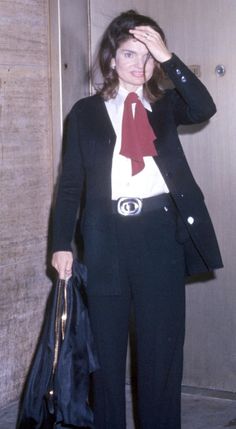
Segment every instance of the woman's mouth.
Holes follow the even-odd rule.
[[[130,73],[135,77],[144,77],[144,73],[141,71],[134,71]]]

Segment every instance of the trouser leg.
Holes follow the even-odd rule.
[[[89,296],[88,301],[91,324],[98,352],[98,355],[101,368],[93,374],[94,410],[94,419],[95,429],[123,429],[126,427],[125,408],[125,377],[127,346],[129,321],[130,299],[129,288],[123,287],[121,296]]]
[[[146,223],[138,224],[133,226],[133,249],[130,261],[130,274],[135,314],[135,324],[138,380],[138,405],[140,425],[141,429],[180,429],[180,407],[185,321],[185,303],[184,260],[182,246],[175,240],[175,219],[169,212],[167,217],[150,215],[146,219]]]
[[[173,310],[161,299],[161,305],[155,305],[155,296],[150,294],[149,302],[139,301],[140,297],[136,299],[135,309],[136,327],[137,356],[138,378],[138,404],[140,424],[142,429],[180,429],[180,402],[182,373],[183,353],[184,331],[184,308],[180,308],[185,305],[180,303],[179,310],[175,307],[172,314],[169,313]],[[175,301],[175,293],[171,296]]]

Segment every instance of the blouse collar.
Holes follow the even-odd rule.
[[[117,107],[122,104],[123,104],[125,100],[129,93],[129,92],[127,89],[120,85],[116,96],[114,99],[110,99],[109,101],[112,101]],[[145,109],[152,111],[151,105],[150,105],[149,101],[144,98],[143,90],[143,86],[138,87],[135,92],[136,92]]]

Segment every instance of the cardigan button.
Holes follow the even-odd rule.
[[[181,70],[178,68],[175,70],[177,75],[181,75]]]
[[[182,76],[181,78],[181,82],[184,83],[186,83],[187,80],[185,76]]]
[[[193,224],[195,220],[194,219],[192,216],[190,216],[187,218],[187,222],[191,225]]]

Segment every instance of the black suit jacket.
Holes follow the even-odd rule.
[[[103,100],[98,94],[78,101],[69,113],[66,135],[66,147],[54,214],[53,250],[70,250],[77,212],[80,202],[82,190],[85,189],[85,206],[82,217],[81,227],[84,241],[85,259],[88,270],[88,293],[109,294],[119,293],[118,282],[119,276],[115,225],[111,205],[111,173],[112,159],[116,136]],[[216,111],[213,100],[205,87],[174,53],[171,59],[161,65],[175,85],[175,89],[166,91],[163,97],[152,105],[152,112],[148,112],[149,120],[157,137],[155,142],[158,155],[155,160],[166,182],[178,210],[176,237],[183,245],[185,250],[186,274],[192,275],[222,267],[222,262],[214,230],[205,204],[203,195],[194,179],[184,154],[177,132],[177,127],[181,124],[199,123],[208,120]]]

